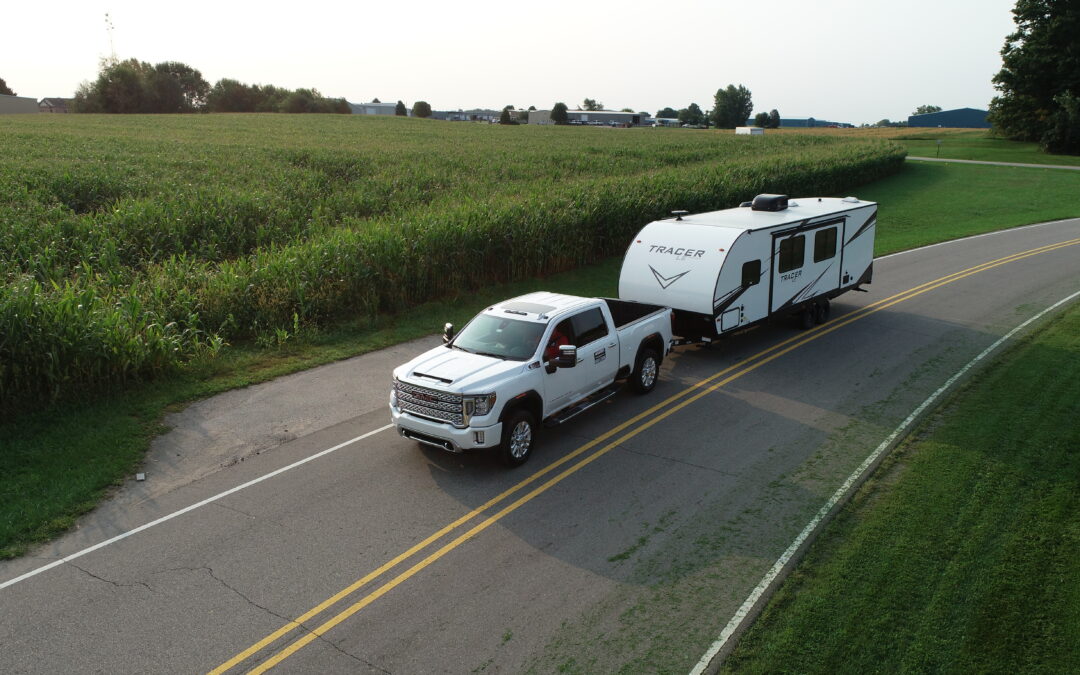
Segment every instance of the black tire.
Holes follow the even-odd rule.
[[[634,393],[644,394],[652,391],[657,384],[661,359],[656,351],[651,348],[642,348],[637,355],[634,368],[629,379],[629,386]]]
[[[815,324],[815,315],[816,313],[814,305],[806,305],[798,314],[798,319],[800,327],[805,330],[812,328]]]
[[[829,298],[821,298],[819,306],[819,323],[824,323],[828,321],[831,311],[831,304]]]
[[[503,461],[507,466],[514,467],[524,464],[530,457],[535,446],[537,429],[535,417],[525,409],[517,409],[506,417],[503,423],[500,451]]]

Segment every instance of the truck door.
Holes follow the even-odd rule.
[[[842,218],[773,234],[773,265],[770,308],[771,313],[780,312],[833,290],[839,287],[841,268],[838,243],[843,241],[844,219]]]
[[[584,310],[571,317],[574,328],[579,361],[575,370],[580,370],[580,381],[583,387],[582,395],[587,395],[613,381],[619,364],[619,347],[617,335],[609,329],[609,324],[599,306]]]
[[[544,409],[543,414],[545,418],[579,399],[578,393],[581,389],[578,374],[581,357],[579,352],[579,364],[573,368],[560,368],[550,372],[546,372],[543,380],[544,386]],[[562,345],[576,344],[572,322],[568,317],[552,326],[544,338],[544,348],[542,354],[544,366],[558,355],[558,347]]]

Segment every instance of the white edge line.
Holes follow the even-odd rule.
[[[381,427],[324,450],[269,473],[147,523],[42,566],[0,584],[0,590],[14,585],[25,580],[143,531],[204,506],[293,469],[345,447],[391,428],[392,423]]]
[[[689,675],[701,675],[747,618],[752,609],[779,575],[805,541],[823,522],[835,506],[845,498],[850,490],[891,445],[921,414],[970,369],[1027,326],[1064,304],[1080,296],[1079,290],[1028,319],[997,340],[964,366],[915,409],[860,465],[835,492],[766,573],[724,628],[720,635],[691,671]]]

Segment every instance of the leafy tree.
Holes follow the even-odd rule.
[[[1069,107],[1080,95],[1080,3],[1073,1],[1047,0],[1018,0],[1013,10],[1017,30],[1008,36],[1001,51],[1003,68],[992,80],[999,93],[990,103],[989,120],[998,134],[1010,139],[1041,142],[1046,149],[1057,152],[1080,153],[1080,147],[1063,145],[1080,133],[1075,129],[1070,133],[1066,127],[1080,123]]]
[[[412,108],[412,114],[414,117],[427,118],[432,115],[432,107],[425,101],[416,101]]]
[[[718,90],[715,95],[715,104],[713,114],[714,122],[718,128],[731,128],[744,125],[752,113],[752,103],[751,92],[742,85],[737,86],[729,84],[725,89]]]
[[[508,107],[504,107],[500,114],[499,124],[506,125],[516,124],[517,122],[513,118],[511,114],[511,106],[506,106]]]
[[[381,102],[377,97],[372,99],[371,103],[381,103]]]
[[[528,108],[529,111],[535,111],[536,109],[537,108],[533,105],[530,105]]]
[[[0,94],[12,96],[18,95],[12,90],[8,86],[4,80],[0,77]]]
[[[407,110],[405,105],[400,99],[395,106],[395,116],[407,116]]]
[[[666,107],[660,110],[656,113],[655,117],[660,118],[678,118],[678,111],[670,107]]]
[[[882,127],[890,127],[894,124],[887,118],[880,120],[873,126]]]
[[[587,111],[600,111],[604,110],[603,103],[593,99],[586,98],[583,102],[583,109]]]
[[[779,112],[775,109],[772,109],[769,113],[769,128],[779,128],[780,126],[781,120]]]
[[[942,110],[941,106],[929,105],[919,105],[911,115],[917,115],[941,112]]]
[[[769,124],[769,114],[766,112],[760,112],[755,116],[754,121],[755,126],[765,128],[767,128]]]
[[[620,112],[630,113],[634,113],[635,112],[632,108],[626,107],[625,107],[620,110]]]
[[[569,120],[568,113],[568,109],[565,103],[559,102],[554,104],[550,114],[551,120],[557,125],[563,125],[568,124]]]
[[[704,114],[700,108],[696,103],[692,103],[686,108],[682,109],[677,113],[677,117],[680,123],[695,126],[701,125],[704,121]]]

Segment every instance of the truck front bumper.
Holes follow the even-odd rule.
[[[488,448],[499,446],[501,440],[502,424],[498,423],[485,427],[477,427],[457,428],[451,425],[415,416],[409,413],[398,410],[390,406],[392,420],[400,436],[410,439],[422,444],[443,449],[457,454],[469,449]]]

